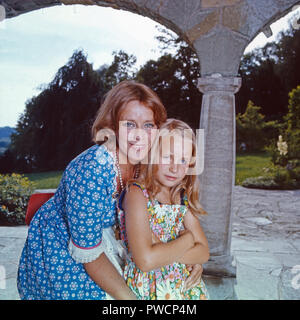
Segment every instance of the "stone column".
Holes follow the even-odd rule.
[[[200,177],[201,190],[200,193],[200,202],[209,215],[203,218],[202,224],[210,246],[210,260],[204,266],[204,273],[213,275],[235,277],[235,269],[232,265],[232,259],[230,255],[231,235],[231,225],[232,203],[233,188],[235,181],[236,126],[235,109],[235,94],[239,89],[241,85],[241,78],[233,77],[222,77],[219,73],[214,75],[198,79],[198,88],[203,94],[202,106],[200,124],[200,129],[204,129],[204,169]]]

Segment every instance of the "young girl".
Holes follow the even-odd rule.
[[[178,300],[184,299],[188,300],[209,299],[208,294],[202,279],[199,284],[185,291],[185,280],[189,274],[186,264],[203,264],[209,260],[209,252],[207,240],[196,215],[206,214],[198,201],[198,181],[195,175],[188,175],[188,169],[195,166],[196,145],[195,136],[190,127],[180,120],[170,119],[160,128],[159,136],[152,149],[150,163],[144,169],[140,179],[136,182],[129,183],[126,193],[121,194],[119,205],[119,217],[121,237],[127,249],[127,255],[124,274],[127,284],[139,299],[150,300],[154,299],[163,300],[169,299]]]

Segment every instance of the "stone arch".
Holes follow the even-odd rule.
[[[203,61],[202,76],[219,73],[225,76],[236,76],[240,59],[247,45],[262,31],[267,35],[271,33],[269,25],[286,14],[292,7],[300,2],[299,0],[268,0],[264,1],[256,0],[154,0],[72,0],[3,0],[0,2],[6,9],[7,19],[33,10],[62,4],[69,5],[75,4],[94,5],[126,10],[155,20],[183,37],[195,50],[201,62]]]

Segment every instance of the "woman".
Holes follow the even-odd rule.
[[[157,95],[150,89],[144,85],[125,80],[109,91],[92,127],[93,140],[96,144],[82,153],[72,160],[65,170],[58,188],[54,196],[38,210],[30,224],[27,239],[20,260],[18,275],[18,288],[21,299],[101,299],[105,299],[105,292],[116,299],[135,299],[134,295],[105,253],[110,250],[103,235],[107,233],[115,223],[116,207],[116,200],[128,180],[138,175],[137,165],[146,157],[154,138],[153,129],[158,128],[166,119],[166,111]],[[104,128],[113,133],[103,145],[103,139],[107,132],[102,133]]]

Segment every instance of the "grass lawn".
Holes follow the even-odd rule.
[[[51,171],[47,172],[35,173],[27,174],[23,174],[36,184],[36,189],[54,189],[58,187],[63,171]]]
[[[243,181],[247,178],[252,177],[256,177],[262,175],[263,171],[262,170],[263,167],[270,165],[271,161],[271,157],[268,153],[264,152],[260,153],[244,154],[236,154],[236,171],[235,184],[237,185],[241,185]]]
[[[240,185],[243,181],[245,179],[249,177],[256,177],[262,174],[262,168],[266,166],[270,163],[271,158],[269,154],[265,152],[261,153],[251,154],[236,154],[236,173],[235,184]],[[30,180],[36,183],[36,189],[53,189],[57,188],[61,178],[63,171],[52,171],[50,172],[35,173],[29,174],[25,174]]]

